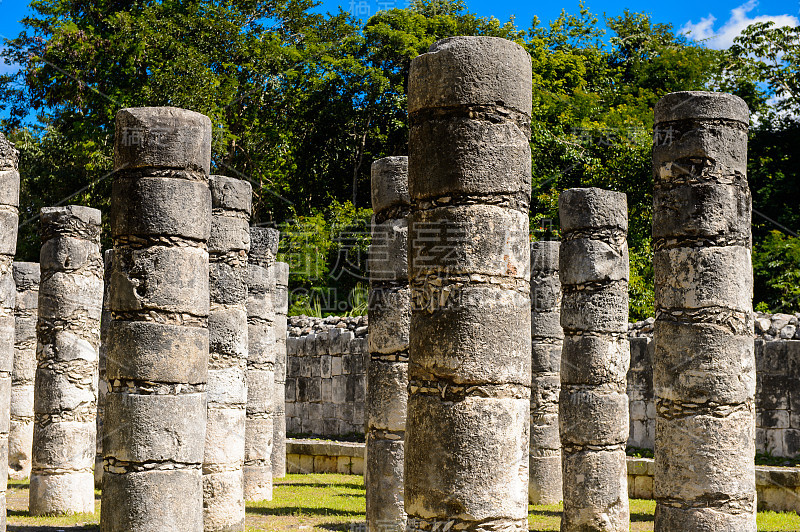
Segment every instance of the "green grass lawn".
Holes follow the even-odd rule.
[[[350,530],[350,523],[363,523],[365,510],[364,488],[363,477],[354,475],[322,474],[296,474],[276,481],[273,501],[247,504],[247,531],[251,532],[296,530],[313,531]],[[80,530],[97,532],[99,514],[99,494],[97,513],[53,518],[31,518],[27,513],[28,482],[10,481],[8,496],[8,532],[76,532]],[[533,532],[554,532],[559,530],[561,505],[529,506],[529,529]],[[800,516],[793,513],[758,512],[758,531],[765,532],[800,531]],[[631,500],[631,531],[639,532],[652,531],[655,502],[646,500]]]

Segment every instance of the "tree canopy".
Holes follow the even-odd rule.
[[[283,231],[282,252],[292,262],[295,311],[359,311],[363,289],[370,212],[369,173],[373,159],[407,153],[406,92],[410,61],[440,38],[458,35],[492,35],[514,40],[529,50],[533,63],[532,169],[534,178],[531,226],[534,239],[558,236],[557,197],[561,191],[574,186],[597,186],[626,192],[630,211],[631,317],[644,318],[653,313],[651,144],[654,104],[666,93],[681,90],[724,90],[742,96],[754,112],[749,169],[756,211],[756,279],[765,279],[776,260],[800,276],[800,265],[794,233],[800,221],[800,208],[793,200],[800,182],[793,148],[800,132],[795,116],[800,106],[800,28],[778,28],[760,23],[747,28],[729,51],[713,51],[644,14],[627,11],[601,20],[582,5],[577,14],[565,13],[545,25],[536,18],[529,28],[472,13],[462,0],[414,0],[408,8],[380,11],[364,23],[344,12],[319,14],[312,0],[139,1],[123,0],[34,0],[22,34],[6,41],[0,55],[21,66],[19,72],[0,76],[0,109],[6,114],[0,125],[20,150],[23,187],[19,257],[35,260],[38,248],[36,216],[40,207],[65,201],[108,207],[115,112],[124,107],[172,105],[205,113],[213,123],[212,172],[250,180],[254,191],[254,224],[273,224]],[[757,282],[757,302],[797,310],[800,304],[786,297],[786,283]]]

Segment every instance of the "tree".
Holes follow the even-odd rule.
[[[723,70],[730,76],[754,80],[767,85],[767,91],[758,90],[758,94],[763,102],[765,96],[770,96],[774,98],[773,108],[779,112],[797,114],[800,109],[800,36],[800,26],[794,27],[787,26],[779,27],[772,21],[754,23],[745,28],[740,35],[734,39],[734,43],[727,52],[727,60]],[[774,118],[774,113],[761,104],[757,110],[767,113],[767,118]]]

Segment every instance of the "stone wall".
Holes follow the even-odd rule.
[[[366,376],[366,365],[368,358],[365,325],[358,335],[350,329],[333,327],[323,332],[319,330],[301,337],[289,336],[287,340],[288,362],[286,384],[286,412],[287,434],[309,434],[333,438],[355,433],[364,434],[364,415]]]
[[[363,433],[363,419],[366,361],[366,317],[347,317],[311,318],[301,316],[289,318],[289,367],[287,379],[287,431],[292,434],[309,434],[333,438],[355,433]],[[757,369],[756,405],[757,409],[757,449],[761,452],[767,451],[776,456],[794,457],[800,454],[800,339],[797,335],[799,315],[756,313],[754,334]],[[652,449],[655,435],[655,409],[653,399],[652,364],[653,347],[652,340],[653,318],[630,324],[628,333],[631,349],[631,359],[627,385],[629,401],[630,429],[628,445]]]
[[[364,474],[365,466],[365,443],[317,440],[287,439],[287,472],[297,474],[326,473],[334,473],[360,475]]]

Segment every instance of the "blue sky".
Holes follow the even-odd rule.
[[[671,23],[678,29],[691,30],[691,35],[697,38],[707,39],[707,46],[725,49],[745,26],[754,21],[773,20],[782,25],[800,25],[800,0],[716,0],[704,1],[678,0],[644,3],[632,3],[621,0],[587,0],[587,6],[594,13],[612,16],[621,14],[626,8],[649,13],[656,22]],[[557,17],[562,9],[576,13],[580,7],[577,0],[564,3],[542,2],[529,2],[517,0],[466,0],[469,9],[482,16],[494,16],[504,22],[513,14],[520,29],[527,29],[535,15],[545,23]],[[404,7],[409,0],[324,0],[322,9],[336,11],[339,7],[365,18],[383,8]],[[23,29],[18,21],[27,14],[28,0],[0,0],[0,37],[14,37]],[[14,65],[0,65],[0,72],[12,70]]]

